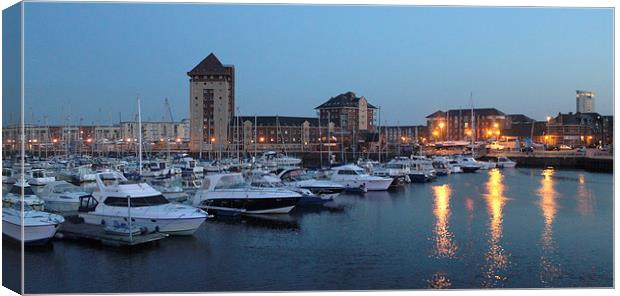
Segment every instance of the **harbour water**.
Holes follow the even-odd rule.
[[[172,237],[151,245],[130,249],[111,248],[80,241],[56,240],[48,247],[27,249],[25,255],[25,293],[156,292],[336,290],[466,288],[612,287],[613,283],[613,175],[581,171],[528,169],[484,170],[474,174],[454,174],[426,184],[409,184],[395,191],[340,195],[336,200],[345,208],[341,211],[318,211],[294,212],[288,215],[209,220],[191,237]],[[4,265],[19,260],[19,247],[9,243],[3,250]]]

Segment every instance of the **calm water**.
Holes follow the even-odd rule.
[[[55,240],[52,247],[26,250],[26,293],[200,291],[390,289],[509,287],[611,287],[613,283],[613,175],[577,171],[556,171],[543,177],[541,169],[506,169],[448,176],[428,184],[411,184],[400,190],[387,192],[372,192],[365,195],[341,195],[338,201],[345,206],[344,211],[303,212],[283,216],[212,221],[205,223],[194,237],[173,237],[152,245],[129,251],[82,242]],[[19,248],[7,246],[3,252],[5,261],[18,259]]]

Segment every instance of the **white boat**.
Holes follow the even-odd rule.
[[[378,191],[387,190],[392,183],[394,179],[387,177],[371,176],[364,171],[361,167],[351,164],[340,166],[331,169],[332,173],[330,177],[331,181],[338,183],[342,185],[349,190]]]
[[[465,156],[455,158],[455,161],[456,159],[463,172],[467,173],[471,173],[475,172],[480,169],[481,169],[482,165],[480,162],[476,161],[473,157]]]
[[[409,175],[411,171],[411,162],[409,158],[403,157],[396,157],[385,164],[374,168],[371,175],[383,177],[388,177],[393,179],[392,186],[401,185],[405,183],[410,183],[411,180]]]
[[[3,207],[12,207],[22,201],[28,206],[32,207],[35,210],[40,211],[44,211],[44,201],[37,196],[34,192],[32,188],[28,183],[24,181],[24,177],[22,176],[19,181],[16,182],[7,193],[2,196]]]
[[[497,167],[500,168],[514,168],[517,164],[516,162],[512,160],[505,156],[499,156],[497,159]]]
[[[253,214],[267,214],[288,213],[293,209],[302,196],[298,193],[284,188],[262,188],[252,187],[247,184],[241,173],[228,173],[226,174],[219,174],[207,175],[203,181],[203,185],[201,189],[197,191],[192,201],[193,206],[224,213]]]
[[[185,192],[183,188],[180,184],[173,184],[172,180],[151,180],[147,183],[155,189],[161,192],[165,198],[172,202],[182,202],[186,201],[189,197],[188,193]]]
[[[442,156],[432,157],[432,164],[438,176],[443,176],[451,174],[453,170],[451,166],[450,161],[448,158]]]
[[[9,168],[2,168],[2,183],[5,184],[14,184],[16,181],[15,172],[13,169]]]
[[[79,187],[65,181],[55,181],[50,183],[49,183],[39,192],[39,196],[45,203],[45,209],[54,212],[74,212],[78,210],[80,203],[80,197],[90,195]]]
[[[197,162],[197,161],[190,157],[181,157],[173,166],[173,167],[181,169],[183,174],[203,174],[204,172],[204,167],[200,166]]]
[[[293,187],[310,190],[312,193],[325,198],[333,198],[337,196],[345,190],[345,187],[341,184],[326,180],[316,180],[313,175],[299,168],[293,168],[291,169],[283,169],[277,176],[286,184]]]
[[[33,186],[42,186],[48,184],[48,183],[56,181],[55,177],[51,176],[49,176],[47,172],[43,169],[32,169],[30,178],[28,179],[28,183]]]
[[[62,216],[34,210],[26,204],[23,205],[23,225],[22,222],[22,203],[17,203],[12,208],[2,208],[2,230],[3,234],[18,241],[22,241],[26,244],[30,245],[35,244],[45,244],[54,236],[60,225],[65,220]],[[23,228],[23,237],[22,235]]]
[[[86,224],[111,225],[130,222],[127,217],[131,216],[131,221],[140,227],[146,228],[147,232],[161,232],[176,235],[192,235],[207,218],[207,213],[201,210],[186,205],[172,204],[158,191],[145,183],[136,183],[128,181],[121,173],[113,171],[96,174],[97,189],[88,197],[83,197],[79,209],[79,216],[83,218]]]
[[[258,164],[271,169],[278,169],[294,167],[298,167],[301,163],[302,160],[298,158],[287,156],[281,153],[277,153],[273,151],[267,151],[257,160]]]

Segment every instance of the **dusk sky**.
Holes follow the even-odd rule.
[[[520,113],[542,120],[547,116],[575,110],[575,89],[596,91],[596,111],[605,115],[612,114],[613,96],[613,11],[609,9],[511,8],[372,6],[311,6],[171,4],[96,4],[26,3],[25,10],[25,91],[27,121],[34,113],[35,121],[62,124],[69,114],[74,124],[83,117],[83,123],[117,123],[121,112],[123,120],[133,120],[136,109],[135,97],[139,94],[142,100],[143,120],[165,120],[164,98],[169,98],[175,121],[188,117],[189,84],[186,73],[211,52],[215,53],[224,64],[234,64],[236,71],[236,101],[242,115],[316,116],[314,108],[333,96],[349,91],[365,97],[374,105],[381,106],[382,120],[392,124],[423,124],[427,115],[439,109],[468,108],[470,90],[476,107],[495,107],[507,113]]]

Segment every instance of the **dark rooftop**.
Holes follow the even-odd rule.
[[[212,53],[211,53],[197,65],[193,69],[187,73],[188,76],[201,75],[228,75],[232,74],[234,67],[232,66],[226,66],[222,64],[216,56]]]
[[[445,112],[439,110],[425,117],[427,118],[440,117],[444,117],[447,115],[455,116],[461,114],[459,115],[464,115],[471,114],[471,109],[451,109]],[[500,111],[495,108],[475,108],[473,110],[475,115],[484,116],[489,116],[493,115],[497,116],[500,115],[504,115],[506,114]]]
[[[299,127],[307,120],[311,126],[318,126],[318,118],[314,117],[304,117],[282,116],[239,116],[239,125],[243,126],[243,122],[250,121],[254,126],[255,118],[258,123],[258,127],[265,126],[277,126],[278,124],[282,127],[290,126]],[[234,116],[232,125],[236,119]]]
[[[356,97],[355,93],[350,91],[331,98],[326,102],[315,108],[316,109],[330,108],[351,107],[358,107],[359,101],[362,97]],[[377,109],[376,107],[369,103],[366,105],[371,109]]]

